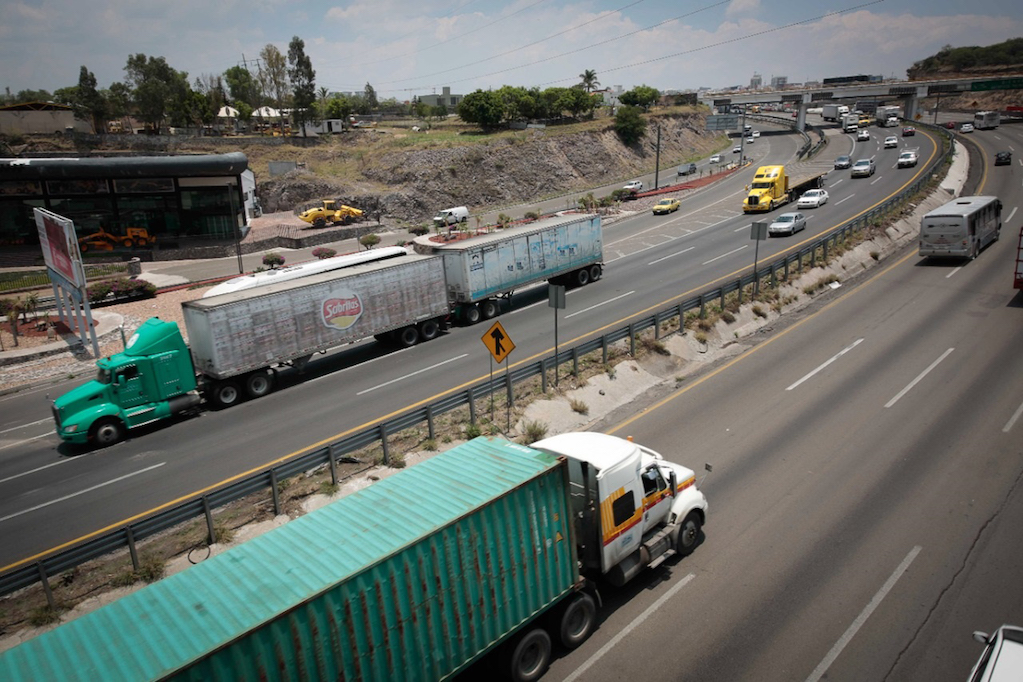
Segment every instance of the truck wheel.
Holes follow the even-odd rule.
[[[223,381],[216,384],[213,389],[212,396],[214,404],[219,408],[226,408],[234,405],[239,402],[241,395],[237,385],[232,381]]]
[[[532,682],[541,678],[548,668],[552,649],[550,636],[540,627],[526,632],[511,642],[508,657],[508,664],[506,671],[510,679],[516,682]]]
[[[245,386],[246,392],[249,397],[254,398],[262,397],[268,394],[272,391],[272,376],[267,370],[260,370],[250,374],[246,379]]]
[[[430,341],[437,337],[439,330],[439,324],[434,320],[428,320],[423,322],[419,326],[419,335],[422,341]]]
[[[602,268],[599,264],[595,264],[590,267],[589,272],[591,282],[595,282],[602,278]]]
[[[483,319],[490,319],[498,315],[498,306],[495,301],[488,299],[489,300],[482,301],[479,306],[480,312]]]
[[[147,246],[147,240],[143,238],[139,238],[137,244],[139,247],[143,247]]]
[[[592,633],[596,623],[596,602],[590,594],[583,592],[578,592],[569,602],[562,612],[558,631],[561,644],[568,649],[573,649],[584,643]]]
[[[80,252],[84,253],[88,251],[89,251],[89,244],[86,242],[81,242],[79,245]]]
[[[100,447],[106,447],[115,444],[123,439],[125,435],[125,430],[123,425],[118,419],[112,418],[105,418],[97,421],[92,427],[90,431],[90,438],[94,443]]]
[[[583,268],[576,271],[574,275],[574,283],[578,286],[584,286],[590,282],[590,277],[588,268]]]
[[[324,218],[320,217],[313,220],[313,226],[317,228],[322,228],[326,226],[326,222]]]
[[[685,518],[682,524],[679,532],[676,551],[678,555],[683,557],[688,556],[693,552],[697,544],[701,530],[702,524],[698,511],[691,511]]]
[[[463,318],[467,324],[472,325],[477,323],[481,318],[481,314],[479,308],[474,304],[469,304],[463,309],[462,314]]]
[[[133,240],[129,238],[127,238],[123,240],[123,246],[128,249],[133,248],[134,244]]]
[[[397,339],[401,347],[410,347],[415,345],[419,340],[419,332],[415,326],[410,326],[402,329],[398,334]]]

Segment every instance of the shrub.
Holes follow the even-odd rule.
[[[529,444],[537,441],[541,439],[547,434],[548,426],[546,423],[539,421],[529,421],[524,424],[524,428],[525,444]]]
[[[695,340],[702,345],[706,345],[708,340],[706,334],[702,332],[697,332],[694,336]]]
[[[478,425],[469,423],[471,424],[466,425],[464,432],[467,439],[473,439],[478,437],[482,434],[482,430]]]
[[[728,310],[724,310],[721,314],[721,318],[727,323],[730,324],[734,322],[736,318],[732,312]]]
[[[138,578],[148,583],[152,583],[157,581],[164,576],[165,565],[163,560],[155,555],[151,554],[149,555],[143,555],[140,560],[140,566],[136,574]]]
[[[753,314],[758,317],[764,318],[768,317],[766,313],[760,305],[753,305],[752,310]]]
[[[367,250],[378,244],[380,241],[380,236],[373,234],[368,234],[359,238],[359,243],[367,249]]]
[[[500,213],[497,218],[497,222],[499,226],[504,227],[508,225],[508,224],[512,222],[512,218],[504,213]]]
[[[318,247],[312,250],[312,256],[318,259],[325,259],[334,257],[337,253],[335,249],[330,248],[326,247]]]
[[[533,211],[529,211],[524,214],[524,219],[529,220],[539,220],[540,216],[539,212]]]
[[[274,252],[266,253],[262,258],[262,264],[274,270],[277,267],[283,266],[285,262],[285,258],[279,254]]]
[[[573,399],[570,403],[570,408],[575,412],[584,415],[588,414],[588,407],[586,403],[582,401],[577,399]]]
[[[423,449],[427,451],[437,451],[437,445],[436,440],[432,439],[427,439],[423,444]]]
[[[430,226],[426,224],[421,225],[415,225],[409,228],[408,227],[408,232],[412,234],[417,236],[421,236],[427,234],[430,230]]]

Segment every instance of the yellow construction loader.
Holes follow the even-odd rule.
[[[345,225],[363,218],[363,211],[343,204],[338,206],[334,200],[323,200],[322,205],[307,210],[299,215],[300,219],[317,227],[324,227],[329,223],[336,225]]]

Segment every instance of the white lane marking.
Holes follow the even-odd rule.
[[[16,446],[21,444],[26,443],[46,437],[55,433],[55,430],[53,430],[37,436],[30,438],[14,442],[0,447],[0,451],[1,450]]]
[[[865,339],[859,338],[851,344],[807,374],[786,388],[785,391],[790,391],[797,387],[808,380],[857,346]]]
[[[855,195],[856,194],[852,194],[838,201],[835,205],[838,205],[854,197]]]
[[[842,183],[845,179],[843,178],[830,183],[829,187],[833,188],[838,185]]]
[[[958,266],[954,268],[945,276],[946,280],[955,274],[962,269],[962,266]]]
[[[431,370],[461,359],[469,354],[462,354],[457,356],[433,365],[421,369],[403,376],[364,390],[356,393],[357,396],[365,394],[386,386],[405,380],[417,375]]]
[[[922,546],[915,546],[909,553],[846,631],[839,639],[821,662],[807,678],[806,682],[819,682],[830,666],[836,659],[877,607],[883,599],[891,590],[899,579],[922,549]]]
[[[871,185],[875,184],[883,179],[883,176],[879,176],[869,184],[871,184]]]
[[[165,462],[160,463],[110,480],[71,494],[56,499],[0,518],[0,523],[37,510],[59,503],[78,496],[121,481],[158,468],[164,466]]]
[[[1002,431],[1006,433],[1009,432],[1015,423],[1023,414],[1023,402],[1019,407],[1006,424]]]
[[[600,307],[628,296],[634,294],[635,290],[626,293],[594,305],[584,309],[565,316],[565,320],[576,315],[581,314]]]
[[[686,234],[685,234],[670,238],[673,240],[710,229],[733,218],[726,218],[715,223],[693,230],[686,230]],[[644,231],[605,245],[606,247],[633,239],[637,236],[650,230],[646,230]],[[623,258],[627,256],[635,255],[642,252],[657,247],[650,247],[619,256],[619,258]],[[660,224],[655,228],[649,228],[652,229],[661,229]],[[733,217],[738,217],[738,213]],[[613,261],[605,261],[605,263],[611,262]]]
[[[11,427],[6,429],[0,430],[0,435],[6,433],[42,423],[47,422],[52,422],[52,417],[42,419],[17,426]]]
[[[571,674],[565,678],[565,682],[573,682],[578,679],[629,634],[673,596],[695,578],[694,574],[688,574],[667,592],[615,636]]]
[[[1008,216],[1004,221],[1004,223],[1008,223],[1012,221],[1012,219],[1016,212],[1017,208],[1018,207],[1013,207],[1012,211],[1010,212]]]
[[[411,347],[394,351],[382,356],[375,358],[332,372],[320,376],[312,379],[307,380],[302,383],[310,384],[321,380],[330,378],[349,371],[359,368],[364,367],[369,364],[389,358],[393,358],[396,355],[411,350]],[[359,344],[353,344],[353,346],[346,348],[358,347]]]
[[[655,260],[648,263],[647,265],[653,265],[668,259],[688,252],[694,249],[696,247],[691,247],[674,253]]]
[[[954,350],[954,348],[949,348],[929,366],[887,403],[883,406],[887,408],[892,406],[907,393]]]
[[[633,256],[657,248],[659,248],[670,242],[691,234],[687,232],[687,234],[675,236],[668,239],[668,242],[645,247],[641,249],[622,255],[612,260],[606,260],[605,264],[624,258],[628,256]]]
[[[700,265],[707,265],[716,261],[720,259],[728,256],[748,248],[748,244],[741,247],[720,255],[705,262]]]
[[[1,479],[0,478],[0,483],[4,483],[20,477],[41,471],[58,465],[67,463],[76,460],[70,459],[65,459],[45,465]]]

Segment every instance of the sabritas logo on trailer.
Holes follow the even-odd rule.
[[[361,299],[355,292],[346,289],[336,292],[336,296],[323,301],[321,310],[322,320],[326,326],[340,330],[344,330],[354,325],[363,313],[363,307]]]

